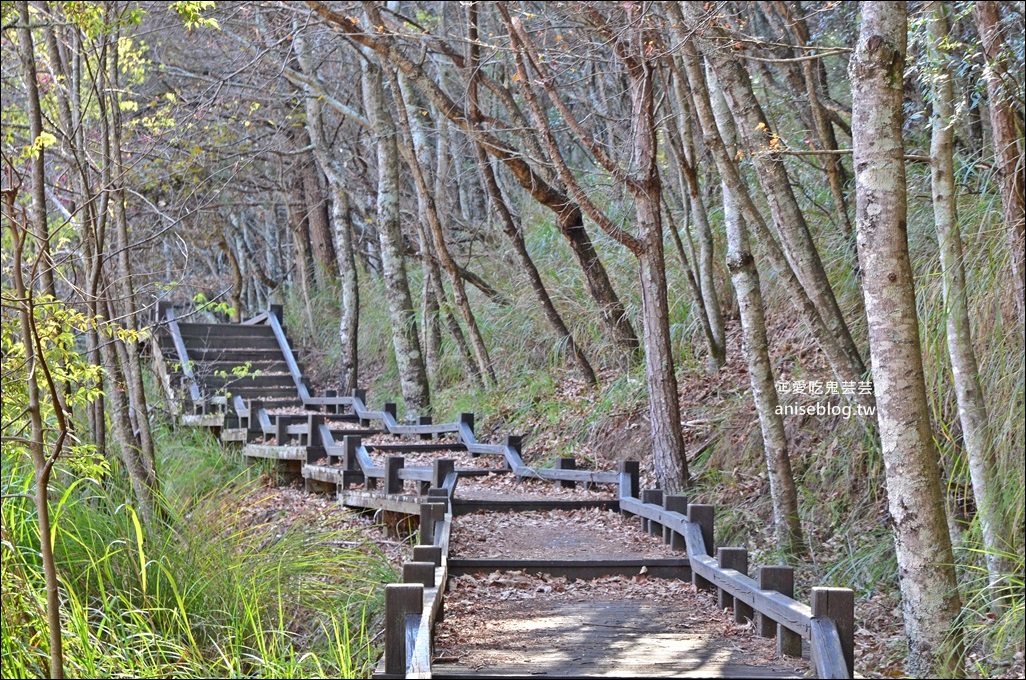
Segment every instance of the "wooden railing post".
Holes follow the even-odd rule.
[[[640,493],[639,489],[640,485],[640,465],[638,461],[628,460],[619,462],[619,498],[638,498]],[[628,518],[634,514],[621,509],[621,515]]]
[[[801,636],[763,614],[758,613],[756,617],[758,633],[764,637],[770,637],[776,634],[778,654],[796,657],[801,657]],[[794,575],[793,568],[788,566],[764,566],[758,570],[758,580],[759,588],[763,590],[774,590],[792,599],[794,592]]]
[[[355,399],[360,401],[366,407],[366,391],[363,389],[357,388],[352,390],[351,396]],[[358,418],[359,427],[369,427],[369,421],[362,418]],[[353,413],[356,414],[355,404],[353,408]]]
[[[556,469],[565,470],[573,470],[577,469],[576,459],[569,457],[561,457],[556,462]],[[576,482],[572,480],[561,480],[559,485],[563,488],[576,488]]]
[[[747,577],[748,571],[748,552],[746,548],[738,547],[719,547],[717,551],[717,561],[722,568],[734,570]],[[721,608],[733,607],[735,623],[744,623],[752,619],[753,613],[751,606],[738,599],[723,589],[718,589],[718,603]]]
[[[275,440],[277,446],[285,446],[289,444],[290,440],[287,429],[290,421],[288,417],[283,415],[277,415],[275,422]],[[258,418],[251,401],[251,421]]]
[[[250,433],[260,432],[261,436],[263,436],[262,428],[260,428],[259,420],[257,416],[257,411],[263,407],[263,401],[258,399],[249,399],[248,404],[249,414],[245,421],[245,427],[247,431],[247,440],[249,440]]]
[[[523,440],[522,435],[507,435],[504,439],[504,445],[509,448],[513,449],[522,462]],[[509,459],[504,456],[505,469],[512,469]]]
[[[474,413],[460,413],[458,422],[462,424],[466,424],[472,434],[474,433],[475,421],[475,417]],[[480,456],[480,454],[475,452],[471,452],[470,455],[472,458],[476,458]]]
[[[714,539],[714,506],[705,504],[688,504],[688,521],[700,527],[706,554],[711,556],[715,554]],[[713,590],[715,586],[710,582],[693,570],[692,575],[692,581],[696,588],[704,590]]]
[[[648,504],[662,505],[663,490],[659,489],[646,489],[641,492],[641,501]],[[661,535],[662,531],[662,525],[652,520],[646,518],[642,518],[641,523],[642,530],[652,535]]]
[[[307,417],[308,430],[307,443],[307,447],[319,447],[324,445],[320,434],[320,425],[324,424],[324,418],[323,414],[317,413],[310,413]]]
[[[423,612],[423,598],[424,586],[419,584],[388,584],[385,589],[385,673],[397,677],[405,677],[407,669],[407,660],[409,655],[407,629],[417,621]],[[410,621],[411,617],[415,617],[414,621]]]
[[[845,663],[850,677],[854,677],[854,590],[843,588],[813,587],[811,593],[811,606],[813,618],[828,618],[834,621],[840,640]]]
[[[684,495],[665,495],[663,501],[663,506],[665,510],[687,514],[688,497]],[[673,550],[685,551],[686,547],[683,535],[674,531],[668,526],[664,526],[664,533],[663,531],[664,542],[670,545]]]
[[[383,405],[383,411],[391,415],[393,420],[397,420],[397,404],[389,402]]]
[[[429,562],[436,567],[441,567],[442,550],[440,546],[432,545],[418,545],[413,547],[413,560],[416,562]]]
[[[432,463],[431,487],[436,488],[442,488],[444,484],[446,477],[455,470],[455,463],[454,459],[442,458],[440,459],[435,459]]]
[[[418,417],[418,425],[431,425],[433,422],[432,416],[428,415],[422,415]],[[431,433],[423,433],[418,437],[422,440],[431,440],[433,436]]]
[[[388,456],[385,461],[385,492],[388,494],[398,494],[403,492],[403,481],[399,476],[399,470],[404,468],[405,460],[403,456]]]
[[[420,503],[420,545],[433,545],[435,538],[435,522],[443,520],[446,509],[445,504],[433,502]]]
[[[338,414],[340,410],[340,406],[337,404],[332,404],[330,405],[325,405],[324,410],[327,413],[334,414]],[[338,390],[328,389],[325,392],[325,397],[330,398],[337,398],[338,394]]]
[[[403,582],[420,584],[427,588],[431,588],[435,587],[435,564],[432,562],[411,561],[403,564]]]
[[[354,435],[344,435],[342,439],[344,454],[344,470],[358,471],[361,470],[357,457],[356,451],[360,447],[362,440],[360,436]]]

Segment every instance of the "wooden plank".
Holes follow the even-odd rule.
[[[304,401],[312,397],[306,385],[303,381],[303,377],[284,332],[279,319],[276,314],[269,314],[267,318],[267,322],[274,334],[285,362],[292,377],[300,399]]]
[[[854,670],[854,593],[851,589],[843,588],[836,588],[814,587],[811,593],[811,607],[814,618],[824,618],[832,620],[835,625],[840,647],[836,650],[827,649],[823,643],[819,645],[822,652],[832,657],[839,649],[847,669],[848,677],[852,677]]]
[[[370,451],[403,453],[428,452],[465,451],[466,449],[465,445],[461,443],[444,442],[428,443],[411,443],[407,444],[370,444],[365,447]]]
[[[408,666],[408,654],[413,651],[413,643],[416,638],[416,631],[423,608],[423,586],[415,584],[390,584],[385,586],[385,643],[384,647],[385,671],[388,675],[400,677],[405,676]],[[410,619],[415,618],[413,640],[409,639]]]
[[[320,466],[307,464],[302,468],[302,476],[307,479],[311,479],[329,483],[341,483],[343,479],[343,470],[335,467]]]
[[[420,506],[422,501],[421,497],[413,495],[399,495],[395,494],[389,495],[379,491],[368,491],[347,489],[339,491],[339,502],[346,507],[353,507],[383,510],[413,515],[419,514]]]
[[[242,451],[244,457],[284,460],[290,460],[305,461],[307,456],[306,446],[279,446],[259,444],[247,444]]]
[[[475,558],[449,558],[448,563],[450,575],[463,575],[481,572],[506,571],[516,570],[534,574],[545,574],[570,578],[587,579],[609,576],[638,576],[643,568],[647,577],[655,578],[689,580],[691,576],[690,563],[687,558],[617,559],[613,558],[580,560],[510,559]]]
[[[181,425],[189,427],[221,427],[224,423],[224,413],[218,413],[216,414],[206,414],[202,415],[184,414],[180,417],[179,421]]]
[[[755,581],[732,570],[724,570],[719,567],[715,560],[707,555],[689,554],[692,570],[716,586],[726,590],[737,599],[747,604],[757,611],[767,615],[773,620],[807,639],[810,635],[811,609],[807,606],[775,591],[759,589]],[[685,541],[689,540],[686,532]]]
[[[848,668],[843,649],[841,639],[834,621],[828,618],[813,618],[810,625],[811,629],[811,658],[815,672],[816,678],[835,679],[845,679],[854,677]]]

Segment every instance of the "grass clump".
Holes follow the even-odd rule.
[[[72,676],[193,677],[366,677],[377,654],[372,639],[381,597],[381,585],[396,577],[381,554],[350,529],[341,528],[322,512],[289,506],[254,482],[218,478],[216,468],[207,467],[218,445],[211,441],[204,447],[184,436],[185,445],[165,448],[164,471],[177,470],[162,499],[167,515],[158,526],[143,526],[116,486],[85,477],[54,485],[51,501],[55,520],[54,545],[61,582],[61,622],[67,673]],[[2,621],[0,673],[4,677],[45,677],[48,658],[44,589],[33,504],[28,496],[32,472],[25,460],[4,451],[2,481]],[[205,468],[213,481],[200,483]]]

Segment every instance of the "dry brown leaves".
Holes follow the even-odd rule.
[[[451,549],[452,556],[475,558],[549,559],[620,559],[679,557],[660,538],[640,531],[637,519],[627,520],[615,512],[596,509],[538,511],[536,512],[498,513],[480,512],[458,517],[454,522]]]
[[[519,479],[514,475],[508,474],[490,474],[486,476],[462,477],[456,489],[457,498],[485,500],[542,500],[547,499],[570,500],[612,500],[615,495],[615,487],[608,485],[597,485],[590,489],[580,483],[574,488],[563,488],[559,482],[530,478]]]

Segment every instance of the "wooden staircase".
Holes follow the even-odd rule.
[[[394,403],[370,411],[362,389],[345,396],[327,390],[321,397],[312,393],[280,322],[280,308],[240,324],[209,324],[178,321],[172,308],[166,308],[152,349],[161,378],[183,425],[211,427],[223,440],[241,443],[245,460],[274,460],[282,470],[305,479],[307,490],[334,494],[343,505],[418,518],[419,537],[410,562],[403,565],[403,582],[385,587],[385,652],[373,677],[381,678],[479,677],[481,667],[434,663],[434,625],[440,619],[448,580],[452,575],[492,570],[562,574],[575,578],[643,571],[653,578],[690,579],[698,589],[716,595],[720,608],[732,607],[736,622],[753,621],[762,637],[776,637],[778,651],[787,656],[809,655],[817,677],[851,678],[854,666],[854,593],[844,588],[812,588],[811,607],[793,599],[793,571],[783,566],[760,567],[751,579],[745,548],[713,547],[713,506],[690,503],[687,498],[640,487],[638,462],[622,461],[618,471],[578,470],[572,458],[559,460],[556,467],[532,467],[522,460],[520,436],[506,436],[501,443],[479,442],[474,433],[474,414],[464,413],[453,423],[433,423],[427,416],[414,423],[399,423]],[[611,509],[640,519],[642,531],[658,536],[684,556],[666,559],[646,559],[641,567],[620,557],[565,561],[508,559],[496,564],[448,555],[454,517],[471,512],[511,512],[587,508]],[[479,499],[455,494],[459,480],[499,473],[566,486],[581,483],[609,488],[610,496],[602,501]],[[594,639],[595,652],[581,653],[581,669],[556,656],[539,666],[537,657],[496,670],[496,676],[595,674],[600,670],[622,673],[636,667],[649,676],[688,675],[689,669],[676,657],[655,666],[608,658],[607,641]],[[601,624],[629,628],[664,647],[654,618],[649,631],[636,622],[641,611],[622,607],[627,618]],[[715,672],[772,678],[776,672],[748,667],[738,669],[727,665]],[[712,640],[702,653],[719,654],[731,643]],[[378,443],[364,442],[365,436],[389,434]],[[403,454],[411,454],[420,464],[407,465]],[[694,669],[699,675],[711,673],[711,665]],[[464,464],[445,456],[460,451]],[[569,625],[574,632],[586,623]],[[594,614],[594,605],[581,611]]]

